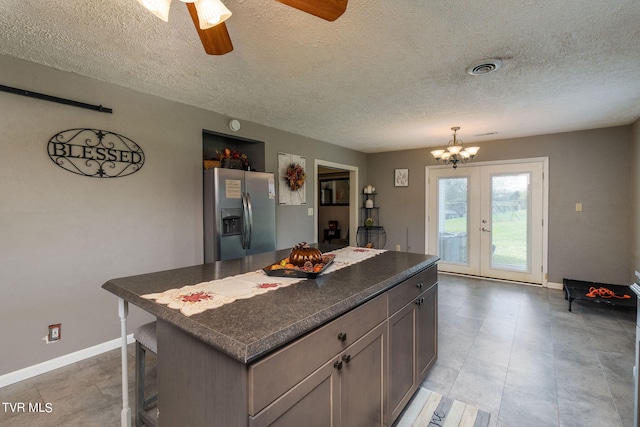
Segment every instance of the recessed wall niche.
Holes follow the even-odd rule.
[[[203,130],[203,160],[217,160],[217,153],[227,148],[231,150],[236,150],[247,155],[251,169],[256,171],[265,172],[265,142],[253,140],[236,136],[232,136],[212,131]]]

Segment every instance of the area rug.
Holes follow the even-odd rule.
[[[418,391],[396,425],[396,427],[488,427],[491,413],[489,413],[459,401],[444,397],[440,394],[420,387]]]

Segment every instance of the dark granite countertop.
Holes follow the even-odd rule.
[[[110,292],[189,333],[204,342],[244,363],[250,362],[343,314],[433,264],[438,260],[437,256],[402,252],[389,251],[342,269],[274,291],[241,300],[188,317],[179,311],[140,296],[258,270],[289,255],[288,249],[243,258],[109,280],[101,287]],[[325,252],[338,247],[328,245],[315,245]]]

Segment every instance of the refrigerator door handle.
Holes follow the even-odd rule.
[[[250,195],[249,193],[246,193],[246,197],[248,209],[248,227],[249,229],[247,241],[247,249],[251,249],[252,230],[253,228],[253,220],[252,207]]]
[[[241,193],[242,203],[242,215],[241,240],[242,250],[246,249],[246,239],[247,231],[246,233],[247,221],[247,208],[246,197],[244,192]]]

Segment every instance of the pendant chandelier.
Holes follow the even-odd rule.
[[[469,147],[463,148],[463,142],[457,138],[456,132],[461,128],[459,127],[452,127],[453,132],[453,139],[449,141],[446,149],[442,149],[431,151],[431,153],[437,161],[442,160],[445,165],[452,164],[453,168],[457,168],[458,163],[464,164],[474,158],[479,150],[479,147]]]

